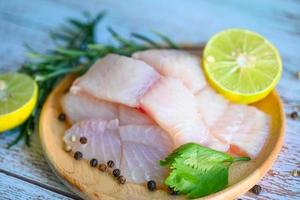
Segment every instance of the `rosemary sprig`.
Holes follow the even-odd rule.
[[[95,60],[104,56],[110,53],[114,53],[123,55],[130,56],[137,51],[153,48],[179,48],[171,39],[160,33],[156,32],[156,35],[160,37],[162,41],[166,43],[161,45],[147,37],[133,32],[131,40],[121,36],[110,27],[107,29],[118,44],[119,45],[101,44],[97,43],[95,38],[96,32],[95,33],[96,27],[105,15],[105,12],[101,12],[93,17],[89,14],[85,13],[83,20],[73,19],[68,19],[66,24],[61,27],[58,31],[50,32],[50,37],[56,45],[55,48],[45,53],[39,53],[34,50],[30,46],[26,46],[28,50],[28,59],[21,67],[20,72],[28,74],[34,78],[37,82],[39,87],[39,95],[38,102],[33,112],[27,120],[19,127],[20,131],[18,136],[6,147],[10,148],[24,138],[27,146],[30,146],[30,137],[35,130],[38,118],[43,104],[47,96],[61,78],[70,73],[83,73],[93,64]]]

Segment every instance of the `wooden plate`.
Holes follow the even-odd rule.
[[[75,77],[74,75],[70,75],[60,82],[60,83],[49,96],[42,110],[39,126],[39,131],[41,142],[44,152],[49,164],[53,170],[62,180],[66,185],[83,198],[107,200],[120,199],[140,200],[145,199],[186,199],[182,196],[174,196],[168,195],[164,190],[158,190],[155,192],[149,192],[145,186],[129,183],[122,185],[117,184],[111,175],[101,172],[97,169],[90,167],[88,162],[83,160],[77,161],[68,153],[63,150],[63,143],[62,138],[68,125],[58,120],[58,115],[61,113],[60,98],[70,86]],[[274,91],[263,100],[254,105],[272,116],[272,128],[270,132],[269,137],[263,149],[258,158],[249,162],[244,162],[236,163],[230,168],[229,179],[230,184],[227,188],[217,193],[205,197],[200,199],[207,200],[220,200],[233,199],[241,195],[246,192],[262,178],[266,172],[270,169],[272,164],[276,159],[282,146],[285,130],[285,116],[282,102],[276,91]]]

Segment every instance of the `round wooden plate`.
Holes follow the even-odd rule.
[[[124,199],[136,200],[151,199],[186,199],[182,196],[171,196],[161,189],[154,192],[149,192],[144,185],[139,185],[131,183],[127,183],[120,186],[112,176],[102,172],[95,168],[91,168],[86,160],[76,161],[71,154],[64,151],[62,138],[69,125],[58,120],[58,116],[61,112],[60,98],[70,86],[75,77],[74,75],[70,75],[63,79],[59,84],[51,93],[43,107],[39,124],[39,131],[41,142],[44,152],[49,164],[53,170],[62,180],[72,190],[82,197],[88,199],[99,199],[103,200]],[[271,168],[272,164],[276,159],[282,146],[285,132],[285,116],[282,102],[276,91],[274,91],[263,100],[254,105],[262,110],[272,116],[272,127],[267,141],[260,155],[255,159],[248,162],[242,162],[236,163],[230,168],[229,177],[229,185],[226,189],[211,195],[201,198],[204,200],[224,200],[236,198],[246,192],[262,178],[267,171]]]

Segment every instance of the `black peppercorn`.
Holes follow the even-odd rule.
[[[259,195],[261,193],[262,189],[260,185],[257,185],[253,186],[250,190],[250,192],[255,193],[253,194]]]
[[[65,121],[66,119],[66,115],[64,113],[60,113],[58,117],[59,121]]]
[[[99,164],[98,163],[97,159],[94,159],[94,158],[90,160],[90,165],[91,167],[95,167]]]
[[[77,151],[74,153],[74,156],[75,160],[79,160],[82,159],[83,156],[81,152]]]
[[[80,140],[79,140],[81,144],[86,144],[87,142],[87,138],[85,137],[80,137]]]
[[[117,179],[119,184],[125,184],[126,180],[127,179],[123,176],[119,176]]]
[[[107,166],[110,168],[113,168],[115,164],[114,161],[110,160],[107,162]]]
[[[290,115],[292,119],[294,119],[298,118],[298,112],[295,111],[290,114]]]
[[[147,182],[147,186],[150,191],[154,191],[156,188],[156,182],[152,180],[151,180]]]
[[[119,169],[115,169],[113,170],[113,174],[115,177],[119,177],[121,173]]]
[[[99,168],[100,171],[105,172],[107,168],[106,164],[102,163],[101,163],[98,168]]]

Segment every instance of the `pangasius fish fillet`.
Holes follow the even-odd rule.
[[[168,134],[156,125],[135,125],[119,126],[118,120],[105,121],[101,120],[87,120],[81,122],[75,123],[66,133],[64,140],[66,144],[71,147],[73,153],[77,151],[81,152],[84,159],[88,160],[95,159],[101,163],[105,163],[110,160],[114,161],[115,167],[120,169],[122,175],[126,177],[127,181],[138,183],[143,183],[151,180],[155,180],[159,183],[161,183],[167,175],[167,170],[159,166],[159,160],[163,159],[174,149],[174,145]],[[83,137],[86,137],[86,143],[82,144],[79,139]]]
[[[127,57],[113,54],[109,54],[103,58],[98,60],[84,75],[75,80],[71,88],[71,91],[76,94],[81,93],[86,93],[96,97],[102,100],[123,104],[132,107],[138,107],[139,103],[138,101],[140,97],[144,95],[147,91],[160,77],[159,73],[158,73],[151,67],[142,61]]]
[[[214,137],[209,134],[208,128],[203,122],[201,118],[198,113],[198,107],[197,103],[196,98],[183,84],[180,80],[174,78],[168,77],[164,77],[159,80],[141,99],[140,103],[142,108],[166,131],[169,133],[174,140],[176,147],[186,143],[191,142],[195,142],[209,146],[212,145],[215,147],[221,147],[224,145],[218,144],[211,144],[219,141],[214,138],[216,140],[210,139]],[[224,150],[228,147],[225,147],[220,149]]]
[[[142,60],[151,66],[158,71],[161,75],[175,78],[182,81],[190,91],[194,94],[198,92],[207,85],[207,83],[201,68],[200,65],[200,58],[192,54],[185,51],[177,50],[166,50],[152,49],[150,50],[142,51],[134,53],[132,57]]]
[[[106,101],[100,100],[90,95],[76,95],[72,93],[68,92],[68,93],[64,95],[61,99],[61,103],[63,111],[64,111],[67,116],[69,121],[72,123],[78,122],[83,120],[92,119],[112,120],[118,118],[119,112],[118,106],[116,104]]]

